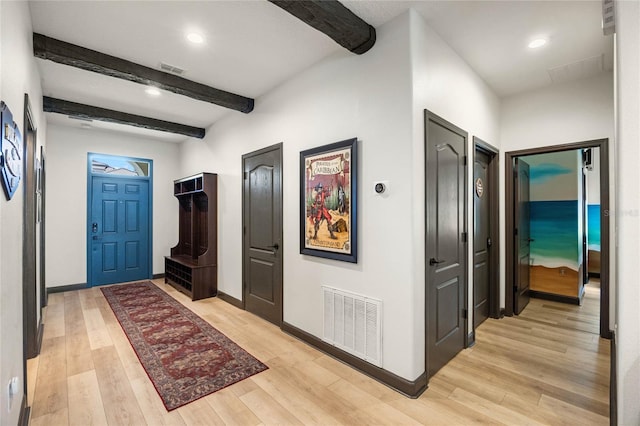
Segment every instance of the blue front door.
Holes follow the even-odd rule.
[[[90,217],[88,230],[90,249],[90,286],[146,279],[151,278],[149,232],[150,232],[149,209],[149,180],[142,179],[93,175],[91,185]]]

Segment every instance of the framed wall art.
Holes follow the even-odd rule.
[[[10,110],[4,102],[0,102],[0,176],[7,200],[11,200],[17,189],[22,177],[22,173],[23,161],[22,157],[23,153],[22,136]]]
[[[300,152],[300,253],[320,257],[349,262],[357,264],[357,139],[353,138]]]

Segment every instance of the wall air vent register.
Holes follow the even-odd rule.
[[[382,357],[381,353],[382,341],[381,327],[382,301],[322,285],[323,293],[324,329],[323,340],[332,345],[377,366],[382,368]]]

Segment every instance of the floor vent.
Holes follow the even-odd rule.
[[[381,325],[382,301],[322,285],[323,290],[324,310],[324,333],[323,340],[345,351],[377,366],[382,367],[382,357],[381,353],[382,341]]]

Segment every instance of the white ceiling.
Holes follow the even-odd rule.
[[[263,0],[223,1],[30,1],[34,32],[126,59],[153,68],[164,62],[186,70],[185,78],[248,97],[257,98],[328,55],[342,48],[326,36],[308,26],[281,9]],[[584,77],[613,68],[613,37],[601,35],[601,1],[389,1],[349,0],[342,3],[376,28],[412,7],[487,83],[501,97],[552,85],[551,74],[559,82]],[[142,85],[38,59],[44,95],[198,127],[208,127],[224,115],[241,113],[167,92],[155,99],[146,95]],[[186,137],[124,126],[92,122],[92,126],[179,142]],[[47,121],[79,127],[82,122],[48,112]],[[196,30],[205,36],[205,44],[198,46],[190,45],[185,39],[185,33]],[[537,35],[550,39],[547,46],[537,50],[527,49],[526,44]]]

